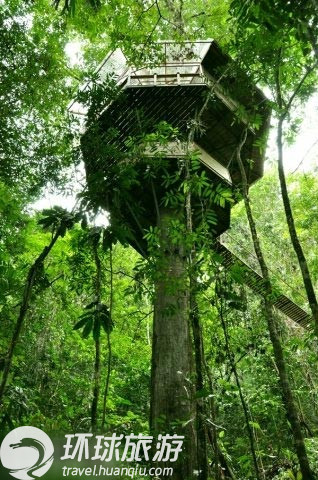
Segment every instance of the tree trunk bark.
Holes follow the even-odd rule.
[[[111,346],[110,335],[108,332],[107,337],[108,351],[107,372],[105,387],[103,401],[103,405],[102,424],[101,423],[102,428],[104,428],[106,419],[107,401],[109,388],[110,380],[111,369],[112,351]]]
[[[162,208],[160,212],[160,250],[157,262],[155,286],[154,316],[152,358],[150,426],[154,436],[161,434],[176,434],[185,436],[182,451],[176,463],[159,464],[162,466],[171,467],[175,470],[170,478],[174,480],[189,480],[193,478],[193,472],[196,467],[196,452],[195,411],[192,380],[193,366],[189,319],[189,283],[187,272],[187,260],[181,244],[177,245],[171,241],[171,221],[178,220],[178,215],[172,210]]]
[[[95,340],[95,355],[94,376],[94,380],[93,397],[91,409],[91,419],[92,431],[94,434],[97,430],[98,424],[97,417],[98,419],[98,404],[100,388],[100,339]]]
[[[108,333],[107,336],[108,353],[107,372],[106,380],[103,399],[103,405],[102,422],[101,426],[103,430],[105,425],[106,417],[107,401],[109,388],[111,371],[112,355],[111,342],[110,337],[110,333]],[[110,248],[110,286],[109,309],[110,317],[112,320],[113,310],[113,256],[112,245]]]
[[[191,279],[190,283],[191,287],[190,298],[190,312],[192,323],[193,340],[194,344],[196,380],[196,392],[201,392],[204,388],[203,361],[204,353],[202,334],[199,315],[198,307],[195,296],[196,292],[194,286],[195,281]],[[197,441],[197,458],[199,474],[198,475],[198,480],[207,480],[208,476],[207,447],[207,438],[205,424],[204,420],[205,414],[204,402],[203,398],[196,398],[196,419]]]
[[[100,357],[100,336],[97,337],[99,338],[95,338],[95,353],[94,374],[94,378],[93,397],[91,409],[91,420],[92,432],[95,433],[98,427],[98,407],[100,391],[100,378],[101,374]],[[96,269],[95,286],[95,291],[97,306],[94,308],[99,308],[101,301],[102,273],[102,269],[101,262],[98,251],[100,236],[98,236],[94,239],[93,248],[93,252],[95,265]],[[98,313],[98,318],[94,320],[100,323],[99,313]],[[100,327],[99,330],[100,333]]]

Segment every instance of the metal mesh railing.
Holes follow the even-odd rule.
[[[277,287],[294,301],[302,306],[308,308],[308,303],[302,283],[292,282],[291,279],[296,275],[296,271],[290,271],[290,257],[293,253],[288,250],[284,251],[279,247],[279,262],[276,254],[263,246],[268,261],[269,269],[272,279]],[[261,275],[259,264],[251,240],[249,229],[236,224],[234,228],[222,234],[219,239],[221,244],[232,252],[238,258],[252,269],[259,275]]]
[[[208,41],[184,42],[180,43],[171,41],[159,42],[154,45],[152,50],[147,55],[143,53],[143,45],[136,46],[136,51],[140,58],[138,63],[144,65],[141,67],[131,67],[121,49],[117,49],[107,55],[106,57],[96,70],[102,83],[109,76],[115,79],[118,86],[153,86],[196,85],[205,83],[201,64],[213,40],[206,40]],[[75,114],[85,115],[87,109],[78,102],[72,101],[69,106],[69,111]],[[89,82],[79,88],[84,91],[91,86]]]

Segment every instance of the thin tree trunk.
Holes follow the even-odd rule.
[[[22,302],[20,308],[19,314],[11,340],[6,359],[0,388],[0,406],[2,403],[3,397],[6,386],[12,363],[15,348],[19,339],[23,323],[29,308],[29,305],[33,287],[38,270],[42,267],[43,263],[55,244],[61,234],[61,230],[57,229],[56,233],[52,237],[51,241],[42,251],[30,268],[24,289]]]
[[[215,480],[220,480],[219,450],[217,433],[216,424],[216,412],[214,395],[213,394],[214,390],[213,379],[205,358],[204,351],[203,353],[203,363],[208,383],[211,394],[209,397],[209,407],[211,419],[209,427],[207,431],[208,438],[210,441],[212,448],[214,452],[214,462],[215,468],[214,470]]]
[[[194,281],[190,281],[190,313],[192,321],[192,327],[194,343],[195,360],[196,370],[196,392],[200,394],[204,387],[204,379],[202,367],[203,367],[203,346],[198,306],[195,297],[195,293],[193,285]],[[205,416],[204,401],[200,396],[196,400],[196,414],[197,436],[197,457],[199,474],[198,475],[198,480],[207,480],[208,476],[206,430],[204,420]]]
[[[203,364],[204,352],[198,306],[196,299],[197,282],[195,276],[195,246],[193,245],[188,255],[188,261],[190,285],[189,294],[190,316],[191,321],[194,346],[196,378],[196,392],[201,393],[204,387]],[[204,407],[204,400],[199,396],[196,400],[196,416],[197,450],[198,480],[207,480],[208,476],[207,445],[206,432],[204,421],[205,414]],[[188,185],[185,204],[186,210],[186,222],[188,235],[192,235],[193,225],[192,220],[191,189],[189,188],[190,180],[190,172],[189,159],[187,158],[185,167],[186,171],[186,181]],[[192,139],[194,132],[190,130],[188,141],[188,148]]]
[[[244,414],[246,427],[247,429],[254,466],[256,477],[257,480],[261,478],[258,464],[255,446],[254,437],[253,431],[250,424],[250,417],[249,410],[242,391],[241,384],[238,374],[235,361],[231,350],[229,337],[223,314],[223,307],[221,302],[219,309],[219,313],[225,341],[225,347],[228,358],[230,363],[231,369],[234,375],[239,394],[240,399]]]
[[[244,202],[252,237],[254,248],[261,270],[266,290],[266,294],[264,299],[265,309],[265,314],[268,326],[270,337],[273,347],[274,355],[279,374],[280,383],[282,392],[282,398],[288,420],[290,424],[301,472],[304,480],[314,480],[314,476],[310,468],[302,431],[288,376],[284,354],[277,329],[277,323],[273,312],[272,291],[272,287],[267,265],[261,248],[251,207],[248,189],[248,184],[245,169],[241,157],[241,150],[246,140],[247,130],[245,130],[244,136],[237,149],[237,161],[239,166],[242,179],[242,190]]]
[[[93,399],[91,409],[91,419],[92,431],[95,433],[98,427],[98,405],[100,389],[100,339],[95,340],[95,355],[94,374],[94,378]]]
[[[111,346],[110,335],[108,332],[107,336],[108,352],[107,373],[103,401],[103,409],[102,424],[102,428],[104,427],[106,419],[107,403],[108,394],[110,381],[111,369],[112,351]]]
[[[309,304],[312,312],[314,324],[315,333],[318,338],[318,303],[308,266],[296,229],[292,210],[288,193],[287,184],[284,170],[283,157],[283,125],[295,98],[300,88],[303,84],[308,75],[312,72],[317,65],[312,66],[305,74],[300,81],[297,87],[291,96],[288,102],[284,102],[282,94],[280,76],[280,66],[281,48],[278,53],[279,57],[278,65],[275,72],[275,76],[277,103],[280,113],[278,120],[277,135],[276,139],[278,154],[278,169],[281,191],[285,213],[287,223],[292,244],[298,260]]]
[[[285,114],[280,116],[278,123],[277,136],[278,160],[278,169],[281,191],[284,207],[286,219],[292,244],[298,259],[308,300],[311,310],[314,322],[315,335],[318,337],[318,304],[311,276],[309,270],[306,258],[303,251],[296,229],[292,210],[288,193],[283,161],[283,123],[285,118]]]
[[[164,0],[164,2],[167,8],[171,14],[172,15],[172,19],[171,23],[173,28],[178,35],[180,36],[184,36],[185,34],[185,25],[183,17],[183,0],[180,0],[180,3],[175,0]]]
[[[105,387],[103,401],[102,425],[103,429],[104,427],[106,418],[107,400],[109,388],[111,369],[112,353],[110,337],[110,333],[108,333],[107,336],[108,353],[107,374]],[[110,249],[110,302],[109,306],[110,318],[112,318],[113,306],[113,263],[112,246]]]
[[[94,375],[94,380],[93,397],[91,409],[91,421],[92,431],[96,433],[98,426],[98,408],[100,389],[100,340],[98,337],[95,341],[95,352]],[[96,270],[95,285],[95,293],[97,305],[98,309],[101,302],[101,263],[98,252],[99,235],[97,239],[93,245],[93,251]],[[100,321],[98,319],[94,321]]]
[[[212,430],[211,428],[209,431],[208,429],[208,437],[209,439],[213,449],[216,448],[217,452],[215,456],[214,462],[216,467],[215,478],[215,480],[225,479],[224,473],[226,476],[226,478],[230,478],[232,480],[236,480],[236,477],[230,466],[227,461],[226,457],[225,456],[219,447],[217,443],[214,442]]]

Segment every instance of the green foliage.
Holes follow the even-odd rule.
[[[85,310],[80,317],[79,321],[75,325],[73,328],[74,330],[83,329],[82,336],[86,339],[92,333],[95,341],[99,339],[100,337],[101,328],[103,328],[107,335],[111,334],[113,328],[113,324],[108,307],[105,304],[97,302],[93,302],[85,307]]]
[[[106,107],[108,105],[119,97],[120,89],[117,85],[117,81],[113,74],[107,74],[104,79],[100,79],[99,74],[93,73],[87,80],[87,85],[85,89],[79,90],[74,100],[78,102],[87,109],[87,114],[86,121],[87,127],[94,126],[94,123],[101,113]],[[117,131],[112,131],[115,136]]]
[[[279,114],[275,92],[275,71],[281,49],[279,70],[285,103],[314,62],[317,28],[316,16],[310,2],[231,1],[231,19],[227,19],[228,1],[174,2],[182,8],[186,32],[175,27],[175,14],[163,0],[151,3],[129,0],[109,2],[54,1],[57,12],[46,2],[20,2],[12,0],[0,5],[0,61],[2,114],[0,121],[1,146],[0,193],[0,369],[3,366],[28,268],[48,242],[49,234],[59,231],[62,238],[38,273],[35,283],[36,291],[14,360],[1,418],[1,428],[6,431],[22,424],[39,426],[48,431],[88,431],[95,341],[101,341],[101,366],[107,363],[106,337],[111,335],[113,355],[106,430],[112,433],[148,432],[153,283],[158,273],[154,267],[161,254],[189,255],[195,250],[194,276],[197,280],[197,300],[204,345],[204,387],[194,395],[204,406],[204,423],[207,429],[215,428],[220,451],[238,479],[254,479],[246,425],[232,368],[234,359],[250,414],[250,422],[266,480],[287,478],[300,480],[289,428],[283,410],[273,354],[259,297],[246,290],[242,284],[245,272],[235,266],[225,273],[210,250],[218,217],[216,210],[232,207],[238,197],[226,184],[212,182],[202,165],[197,151],[192,151],[178,129],[163,121],[144,130],[141,116],[139,134],[126,139],[123,150],[90,143],[88,148],[97,152],[102,174],[93,172],[94,185],[81,194],[83,208],[92,211],[101,197],[107,210],[110,195],[114,203],[110,228],[104,229],[87,227],[87,218],[58,207],[44,211],[41,217],[27,213],[26,204],[52,183],[62,188],[66,167],[76,165],[81,158],[75,133],[65,108],[82,80],[88,81],[88,89],[79,92],[76,99],[88,107],[88,128],[94,129],[94,121],[111,100],[119,99],[115,80],[111,75],[102,80],[92,72],[107,50],[121,46],[132,64],[141,65],[146,60],[152,62],[157,54],[153,41],[159,38],[217,38],[225,47],[228,42],[240,65],[260,84],[266,84],[273,92],[272,108]],[[270,171],[250,192],[262,242],[273,277],[279,288],[306,309],[301,280],[290,244],[280,200],[277,179]],[[284,320],[279,326],[297,403],[301,405],[302,424],[312,465],[317,471],[317,408],[318,402],[316,345],[310,335]],[[298,172],[288,178],[298,230],[317,286],[318,280],[317,255],[317,217],[318,185],[315,172],[302,175]],[[171,251],[159,252],[160,226],[141,226],[144,233],[141,246],[135,242],[141,236],[135,221],[126,224],[120,212],[131,208],[131,217],[144,214],[144,204],[135,200],[146,184],[153,185],[148,202],[159,207],[185,208],[189,194],[195,211],[191,233],[186,227],[186,218],[180,216],[169,224]],[[242,203],[233,208],[232,229],[225,241],[256,270]],[[63,48],[72,41],[82,42],[83,68],[69,64]],[[170,142],[185,142],[185,155],[172,167],[165,157]],[[232,354],[227,355],[217,307],[222,297]],[[97,248],[101,263],[101,300],[95,300],[95,266],[92,246]],[[304,101],[312,94],[316,79],[313,72],[301,86],[297,101]],[[292,117],[285,139],[290,143],[298,136],[299,119]],[[260,119],[251,112],[237,110],[238,119],[248,115],[252,126],[257,129]],[[127,243],[149,250],[149,258],[143,258]],[[112,128],[107,139],[118,140],[119,132]],[[209,444],[208,455],[211,465],[216,455]],[[167,306],[165,322],[175,313]],[[171,285],[171,295],[180,290],[180,285]],[[264,150],[266,141],[263,137],[258,143]],[[112,315],[109,309],[113,282]],[[107,380],[102,368],[101,385]],[[181,242],[184,252],[174,250]],[[73,330],[80,330],[83,335],[74,335]],[[114,264],[110,268],[110,250]]]
[[[44,209],[42,213],[42,218],[38,219],[38,223],[45,230],[54,232],[59,231],[60,236],[64,237],[68,229],[71,229],[83,216],[80,212],[72,213],[69,212],[63,208],[58,206],[56,206],[50,209]]]
[[[50,181],[54,184],[61,183],[63,176],[62,169],[70,165],[74,160],[72,149],[73,134],[70,130],[66,109],[70,91],[65,87],[66,77],[66,61],[64,50],[67,39],[62,19],[57,17],[44,0],[35,4],[11,0],[0,5],[0,73],[2,80],[0,90],[2,102],[2,113],[0,121],[0,131],[2,142],[0,157],[1,165],[0,177],[8,185],[17,187],[22,193],[34,196]]]
[[[272,2],[268,0],[263,0],[256,2],[249,0],[239,1],[235,0],[231,2],[230,10],[232,17],[232,26],[235,32],[235,39],[232,45],[232,49],[238,56],[238,62],[246,68],[255,79],[270,88],[273,99],[272,106],[278,115],[290,110],[294,103],[298,104],[307,100],[315,90],[318,58],[317,39],[318,11],[315,3],[310,0],[303,2],[294,2],[276,1],[273,8]],[[280,93],[278,89],[278,81],[280,85]]]
[[[76,11],[76,6],[77,0],[65,0],[64,4],[62,7],[61,14],[67,13],[71,15],[72,16],[74,16]],[[90,0],[89,2],[90,6],[96,9],[100,6],[100,0]],[[62,4],[61,0],[53,0],[53,4],[56,9],[59,9],[61,2]]]

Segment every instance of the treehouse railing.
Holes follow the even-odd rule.
[[[183,85],[200,85],[204,84],[204,77],[201,60],[211,44],[211,40],[206,41],[186,42],[180,43],[170,41],[157,43],[155,51],[157,56],[153,61],[147,60],[146,65],[141,68],[133,68],[129,66],[125,57],[121,50],[117,49],[109,53],[103,61],[97,68],[95,72],[99,77],[99,81],[103,81],[109,76],[115,78],[118,87],[123,88],[130,86],[152,86],[156,85],[160,86]],[[70,104],[68,108],[70,112],[79,115],[86,115],[86,109],[83,105],[74,100]],[[92,83],[88,82],[80,88],[84,92]],[[144,55],[140,51],[140,59]]]
[[[156,73],[156,72],[149,74],[132,74],[127,77],[126,86],[159,86],[182,85],[200,85],[204,83],[204,78],[201,69],[197,73],[183,72],[178,71],[174,73]]]

